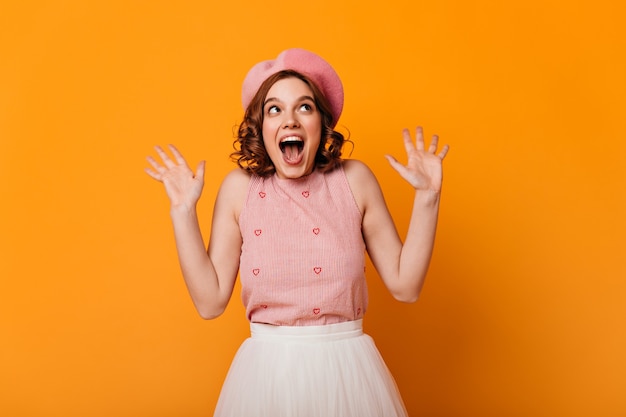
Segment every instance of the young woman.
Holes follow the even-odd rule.
[[[403,302],[416,302],[425,278],[433,249],[442,181],[442,162],[449,148],[445,146],[439,151],[435,135],[426,149],[421,128],[417,128],[415,143],[406,128],[402,134],[409,162],[405,166],[389,155],[390,165],[416,189],[408,234],[402,243],[374,175],[361,161],[340,159],[344,137],[334,129],[343,108],[343,85],[333,68],[319,56],[301,49],[288,49],[274,60],[261,62],[252,68],[243,83],[242,97],[245,113],[236,142],[237,151],[233,155],[240,167],[226,175],[216,199],[208,251],[204,246],[195,209],[203,187],[204,161],[193,172],[175,146],[169,146],[173,159],[161,148],[155,148],[162,162],[148,156],[150,176],[163,183],[170,200],[178,255],[185,281],[199,314],[207,320],[221,315],[231,297],[236,277],[240,275],[243,299],[252,334],[242,345],[232,363],[217,405],[215,416],[325,416],[406,416],[406,412],[394,381],[370,337],[362,332],[362,319],[368,305],[364,269],[366,251],[392,296]]]

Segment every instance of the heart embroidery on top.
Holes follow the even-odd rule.
[[[260,236],[262,232],[262,230],[260,229],[256,229],[255,231],[254,229],[254,233],[256,236]]]
[[[252,270],[253,275],[257,276],[260,272],[260,269],[256,268]]]
[[[360,315],[361,311],[361,308],[358,308],[357,311],[357,316]]]
[[[316,315],[320,313],[320,308],[314,308],[313,311],[314,314]]]
[[[316,235],[318,235],[320,231],[320,229],[318,228],[313,228],[313,233]]]
[[[320,274],[322,269],[321,267],[315,267],[313,268],[315,273],[318,274]]]
[[[266,305],[261,305],[262,308],[267,309],[268,306]]]
[[[302,194],[303,197],[308,198],[310,194],[309,191],[303,191]]]
[[[261,198],[265,198],[266,197],[266,193],[262,191],[260,193],[259,191],[259,195]]]

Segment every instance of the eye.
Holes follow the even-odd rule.
[[[280,112],[280,111],[279,107],[275,105],[272,105],[268,107],[266,111],[267,111],[268,114],[276,114]]]
[[[300,105],[300,110],[302,111],[309,112],[313,110],[313,106],[312,105],[308,103],[305,103]]]

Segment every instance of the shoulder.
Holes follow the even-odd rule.
[[[239,168],[237,168],[229,172],[225,177],[220,187],[216,201],[216,206],[218,205],[227,208],[235,214],[237,218],[246,198],[251,177],[251,175],[245,171]]]
[[[231,187],[242,187],[246,188],[250,181],[251,175],[242,169],[236,168],[229,172],[225,177],[222,183],[222,188],[226,187],[230,188]]]
[[[343,167],[348,183],[359,208],[361,213],[365,213],[367,206],[370,204],[371,200],[380,194],[380,187],[374,174],[368,166],[361,161],[352,159],[343,160]]]
[[[343,167],[348,181],[354,192],[355,188],[366,187],[373,183],[377,183],[376,177],[368,166],[361,161],[352,159],[343,160]]]

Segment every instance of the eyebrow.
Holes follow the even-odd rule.
[[[314,98],[308,95],[305,95],[300,97],[295,101],[299,101],[310,100],[314,102],[315,102]],[[269,102],[273,101],[282,102],[281,100],[275,97],[269,97],[264,101],[263,106],[264,106]]]

